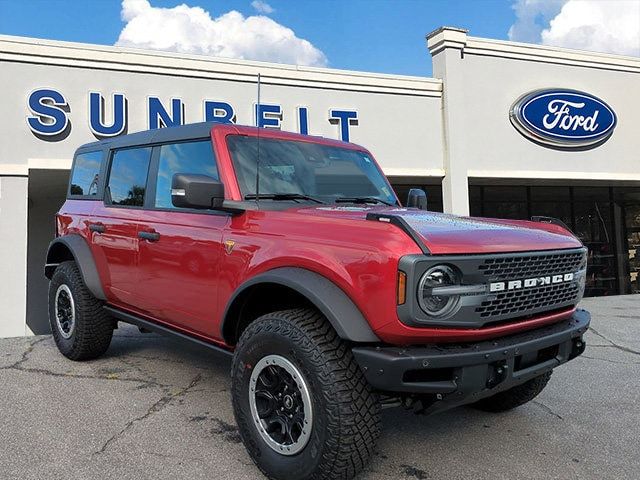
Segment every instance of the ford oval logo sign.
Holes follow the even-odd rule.
[[[605,102],[590,94],[578,91],[566,89],[549,89],[531,92],[518,99],[511,109],[510,118],[515,127],[524,135],[534,141],[547,145],[559,148],[575,148],[595,146],[605,141],[613,132],[617,121],[615,113]]]

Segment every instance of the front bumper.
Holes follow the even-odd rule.
[[[476,401],[525,382],[548,371],[580,355],[585,347],[583,336],[589,327],[590,315],[587,311],[578,309],[569,319],[545,327],[506,337],[474,343],[405,347],[353,347],[353,353],[369,383],[377,390],[399,394],[416,394],[433,400],[427,410],[431,413]]]

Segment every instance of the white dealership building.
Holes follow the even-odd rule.
[[[233,121],[353,141],[371,149],[403,201],[410,186],[426,189],[431,209],[454,213],[524,219],[536,215],[558,217],[570,226],[591,250],[587,295],[604,295],[639,292],[640,248],[640,59],[471,37],[462,29],[442,28],[428,35],[427,45],[432,58],[434,78],[411,77],[243,61],[4,36],[0,36],[0,83],[2,90],[0,161],[0,303],[3,307],[0,337],[47,332],[47,282],[43,275],[44,254],[53,236],[54,214],[64,200],[73,151],[83,143],[124,133],[206,120]],[[262,76],[261,119],[255,116],[257,74]]]

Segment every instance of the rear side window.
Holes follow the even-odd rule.
[[[95,196],[98,194],[99,178],[103,153],[99,151],[78,154],[75,159],[71,180],[70,191],[70,196]]]
[[[171,196],[171,184],[173,175],[177,173],[200,174],[209,176],[217,180],[219,176],[211,140],[161,145],[160,150],[155,199],[155,208],[177,208],[172,205]]]
[[[108,185],[106,193],[106,203],[114,205],[142,207],[144,204],[144,198],[152,148],[131,148],[133,149],[119,150],[114,152],[110,169]]]

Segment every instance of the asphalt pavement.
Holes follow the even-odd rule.
[[[118,329],[106,357],[85,363],[71,362],[58,353],[51,336],[0,340],[0,478],[13,479],[209,479],[262,479],[242,446],[232,413],[230,397],[229,357],[154,334],[142,334],[132,327],[125,326]],[[427,418],[397,408],[383,412],[383,434],[373,461],[358,480],[391,479],[595,479],[640,479],[640,295],[587,299],[582,304],[593,313],[592,330],[588,333],[586,354],[555,371],[548,387],[535,401],[505,414],[488,414],[464,407]]]

